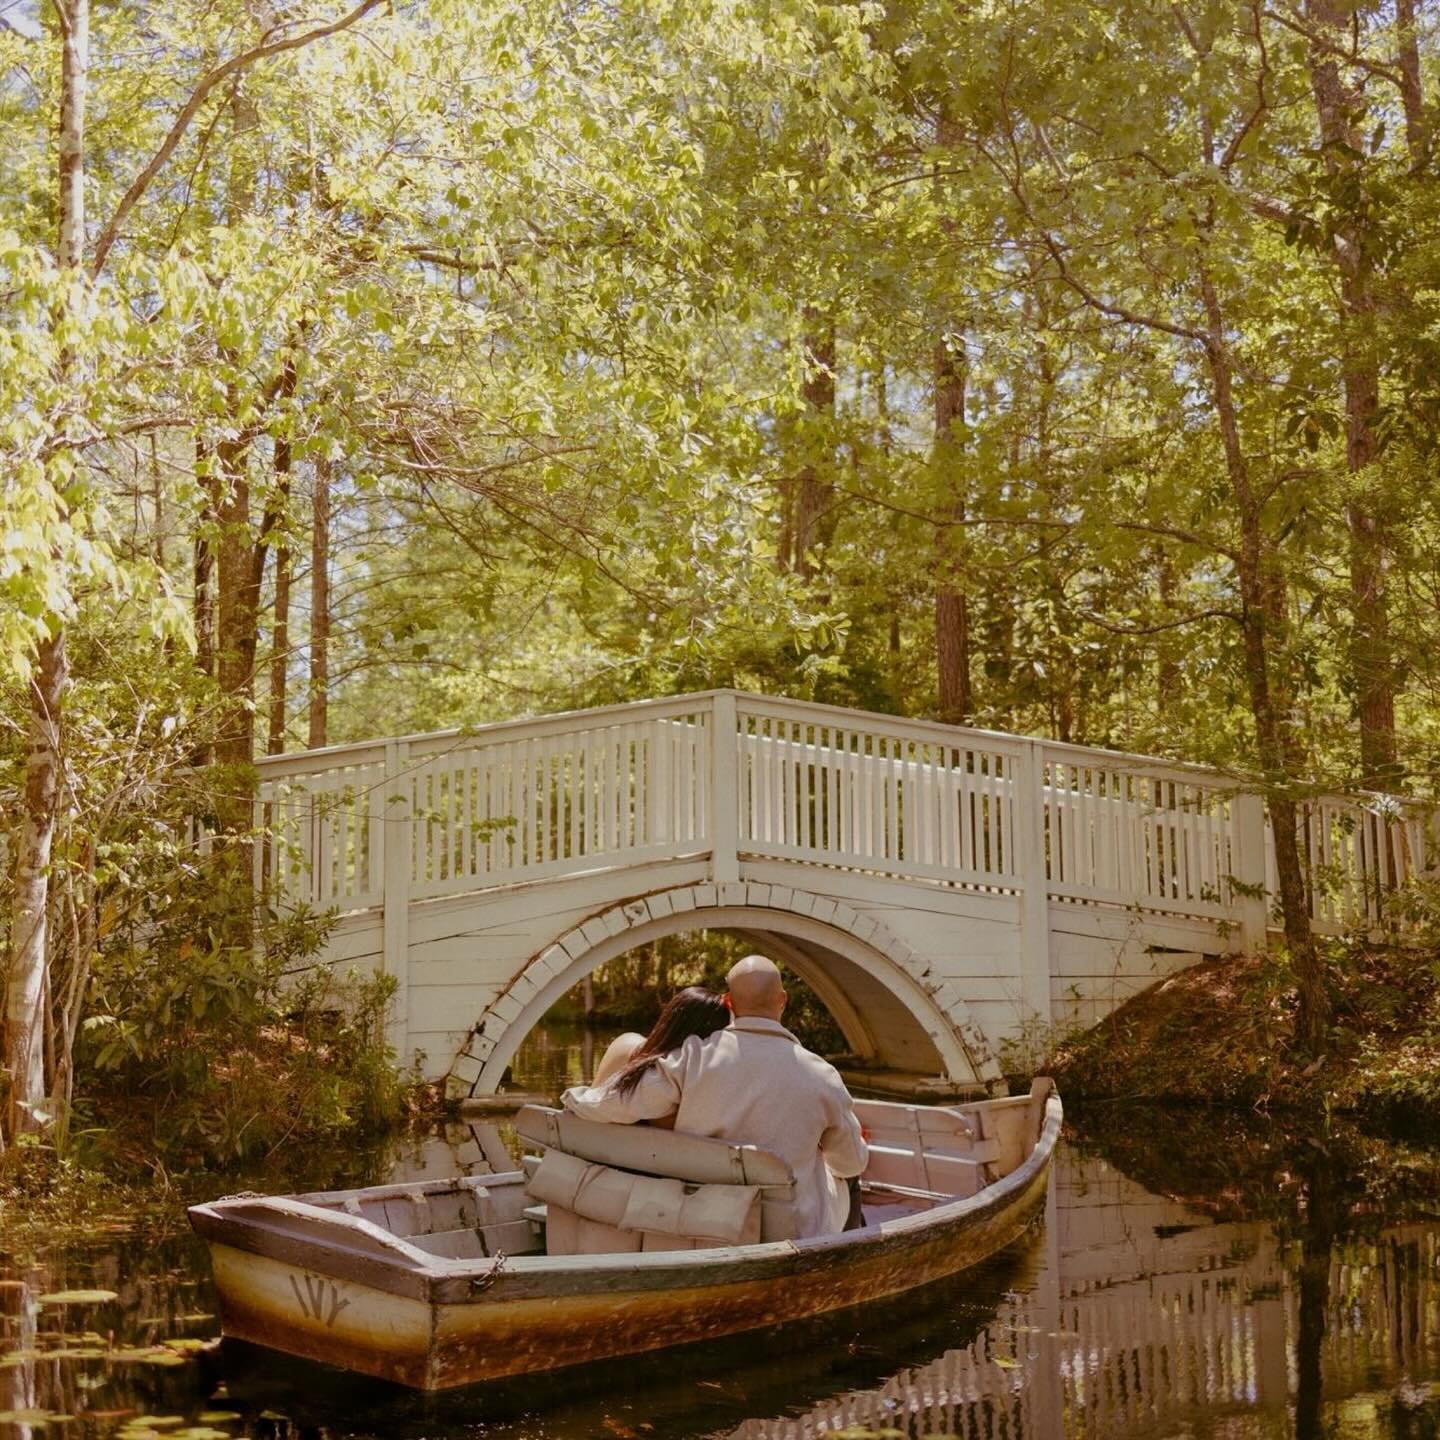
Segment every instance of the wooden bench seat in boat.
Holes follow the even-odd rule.
[[[441,1258],[466,1259],[524,1252],[533,1245],[533,1230],[520,1213],[508,1186],[493,1183],[510,1177],[459,1177],[453,1181],[391,1185],[334,1197],[323,1195],[299,1197],[304,1201],[367,1222],[424,1252]]]
[[[985,1111],[856,1100],[855,1111],[867,1135],[870,1157],[864,1177],[867,1181],[944,1194],[947,1199],[969,1197],[997,1177],[996,1168],[1005,1159],[1003,1139],[988,1133]]]
[[[646,1126],[600,1123],[547,1107],[525,1106],[514,1117],[518,1134],[547,1152],[539,1165],[525,1163],[528,1194],[545,1203],[546,1249],[551,1255],[693,1248],[794,1238],[797,1230],[793,1175],[783,1160],[757,1147]],[[585,1212],[573,1208],[583,1190]]]

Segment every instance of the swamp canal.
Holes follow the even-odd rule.
[[[1069,1119],[1042,1221],[1012,1250],[981,1268],[886,1306],[795,1329],[485,1390],[421,1397],[241,1347],[218,1345],[204,1248],[181,1222],[158,1220],[43,1246],[21,1264],[0,1234],[0,1437],[274,1437],[493,1437],[497,1440],[874,1437],[896,1440],[1083,1440],[1192,1436],[1429,1440],[1440,1433],[1440,1152],[1334,1127],[1307,1133],[1274,1118],[1095,1106]],[[366,1184],[506,1166],[515,1138],[501,1126],[474,1122],[353,1158],[325,1183]],[[583,1077],[605,1040],[553,1025],[532,1035],[514,1069],[517,1088],[552,1091]]]

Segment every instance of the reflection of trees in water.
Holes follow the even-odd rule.
[[[31,1303],[32,1289],[31,1276],[0,1277],[0,1356],[8,1352],[22,1355],[34,1350],[36,1325]],[[0,1368],[0,1413],[36,1409],[36,1375],[33,1360]],[[16,1425],[16,1432],[26,1440],[33,1433],[29,1425]]]
[[[1394,1222],[1434,1177],[1404,1173],[1415,1157],[1323,1137],[1302,1143],[1273,1127],[1237,1136],[1217,1121],[1210,1144],[1235,1142],[1229,1169],[1204,1148],[1204,1131],[1169,1113],[1181,1136],[1137,1184],[1089,1134],[1063,1152],[1043,1238],[1044,1272],[961,1276],[949,1299],[913,1301],[900,1319],[851,1318],[848,1332],[869,1347],[858,1366],[844,1359],[848,1340],[785,1339],[726,1360],[718,1375],[728,1400],[717,1410],[719,1387],[699,1389],[690,1365],[662,1355],[624,1365],[591,1396],[561,1403],[554,1377],[528,1381],[522,1397],[544,1419],[484,1428],[486,1437],[595,1437],[613,1412],[638,1436],[674,1437],[733,1432],[744,1440],[796,1440],[852,1427],[973,1440],[1096,1440],[1211,1433],[1238,1437],[1343,1435],[1344,1439],[1435,1440],[1440,1431],[1440,1353],[1440,1225]],[[60,1328],[116,1330],[116,1343],[141,1344],[179,1334],[211,1335],[210,1298],[203,1261],[187,1235],[155,1243],[130,1239],[74,1249],[25,1279],[29,1293],[100,1286],[121,1296],[104,1310],[30,1314],[18,1285],[0,1286],[0,1351],[51,1347]],[[209,1407],[216,1371],[192,1364],[172,1369],[31,1360],[0,1370],[0,1410],[134,1408],[139,1412],[196,1415]],[[433,1437],[472,1434],[489,1401],[462,1397],[409,1414],[403,1426],[379,1425],[348,1381],[324,1408],[275,1400],[218,1402],[247,1416],[229,1429],[268,1440],[318,1440],[355,1431]],[[435,1138],[405,1157],[417,1174],[453,1173],[461,1163],[507,1169],[512,1163],[500,1127],[455,1126],[456,1149]],[[1126,1158],[1146,1150],[1142,1121],[1111,1116],[1105,1130]],[[1184,1145],[1198,1152],[1188,1177],[1179,1161]],[[81,1390],[81,1377],[104,1376],[102,1389]],[[793,1407],[827,1395],[804,1417]]]
[[[163,1352],[162,1341],[188,1336],[207,1337],[215,1330],[207,1272],[199,1245],[186,1233],[161,1241],[130,1238],[80,1244],[56,1252],[22,1271],[0,1265],[0,1360],[0,1411],[32,1410],[70,1416],[133,1408],[136,1413],[168,1413],[204,1397],[191,1394],[200,1378],[197,1368]],[[114,1292],[114,1300],[81,1304],[42,1303],[40,1296],[68,1291]],[[62,1433],[58,1428],[40,1426],[35,1437]],[[107,1358],[118,1351],[127,1358]]]
[[[1059,1204],[1048,1214],[1047,1269],[1032,1292],[1002,1304],[995,1319],[971,1345],[899,1374],[879,1389],[826,1402],[801,1419],[752,1420],[735,1432],[734,1440],[797,1440],[845,1429],[985,1440],[1105,1440],[1219,1426],[1229,1435],[1287,1434],[1309,1440],[1334,1430],[1336,1412],[1344,1411],[1346,1436],[1435,1436],[1440,1392],[1416,1387],[1440,1376],[1440,1229],[1424,1222],[1348,1233],[1346,1200],[1354,1194],[1331,1152],[1315,1146],[1292,1154],[1290,1222],[1210,1221],[1199,1211],[1140,1189],[1097,1158],[1072,1160],[1058,1167]]]

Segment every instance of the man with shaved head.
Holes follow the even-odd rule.
[[[648,1070],[630,1093],[620,1095],[613,1084],[570,1089],[562,1099],[567,1110],[592,1119],[630,1124],[674,1115],[677,1131],[757,1145],[787,1161],[795,1177],[799,1238],[840,1232],[850,1210],[849,1180],[863,1172],[869,1156],[850,1096],[836,1069],[806,1048],[780,1023],[787,999],[779,969],[766,956],[749,955],[737,963],[728,973],[726,1001],[732,1013],[731,1025],[702,1040],[694,1035]]]

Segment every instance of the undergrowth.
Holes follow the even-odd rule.
[[[1259,957],[1222,957],[1180,972],[1128,1002],[1092,1030],[1059,1043],[1047,1062],[1068,1096],[1164,1100],[1265,1108],[1293,1106],[1364,1114],[1389,1124],[1430,1124],[1440,1117],[1440,886],[1433,882],[1409,890],[1394,905],[1393,925],[1385,934],[1355,934],[1322,943],[1332,1010],[1329,1045],[1321,1056],[1309,1059],[1292,1043],[1296,999],[1294,979],[1283,951]]]

